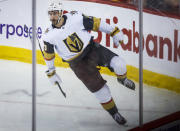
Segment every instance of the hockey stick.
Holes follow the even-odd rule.
[[[55,83],[57,84],[61,92],[66,99],[66,94],[62,89],[59,83],[59,82],[56,81]]]
[[[39,47],[43,57],[44,59],[44,54],[41,47],[39,39],[37,35],[37,33],[35,34],[36,36],[36,38],[38,42]],[[65,93],[62,89],[59,83],[59,82],[56,81],[55,84],[57,84],[61,92],[66,99],[66,94]],[[24,26],[24,30],[27,34],[28,32],[28,28],[25,24]],[[31,42],[32,44],[32,39],[30,37]]]

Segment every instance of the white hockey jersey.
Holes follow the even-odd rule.
[[[91,35],[88,31],[89,30],[85,29],[83,22],[83,14],[78,12],[74,12],[76,13],[69,13],[65,14],[66,18],[65,23],[61,28],[53,28],[52,26],[48,28],[48,31],[42,36],[43,41],[47,42],[55,47],[56,50],[59,56],[66,61],[70,61],[79,56],[87,46],[89,43],[92,36]]]

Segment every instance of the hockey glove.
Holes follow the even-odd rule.
[[[57,81],[60,85],[62,82],[62,80],[61,79],[56,72],[56,70],[52,69],[54,70],[47,70],[46,73],[50,81],[53,85],[57,84]]]
[[[118,47],[120,43],[121,45],[123,42],[123,34],[121,30],[120,32],[119,32],[115,35],[113,36],[113,40],[114,44]]]

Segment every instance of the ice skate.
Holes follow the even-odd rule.
[[[125,118],[124,117],[119,114],[121,113],[116,112],[118,113],[116,113],[112,116],[115,121],[120,125],[125,125],[126,121],[127,122]]]
[[[118,82],[125,86],[126,87],[130,89],[135,90],[135,86],[134,82],[129,79],[125,78],[123,79],[117,78]]]

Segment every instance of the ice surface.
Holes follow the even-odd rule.
[[[57,86],[52,86],[48,80],[45,74],[47,67],[43,65],[37,65],[37,131],[125,131],[139,125],[139,91],[137,82],[135,92],[122,86],[117,82],[115,77],[104,75],[102,76],[108,81],[107,83],[110,88],[113,97],[120,112],[128,121],[129,127],[119,126],[101,106],[98,102],[93,94],[89,92],[83,84],[76,77],[72,71],[68,68],[57,68],[57,72],[60,76],[63,82],[61,85],[68,98],[64,98]],[[32,79],[32,68],[31,64],[14,61],[0,60],[0,106],[0,131],[31,131],[31,117],[32,85],[31,83]],[[144,123],[161,117],[180,110],[180,95],[176,93],[163,89],[161,89],[144,85]]]

